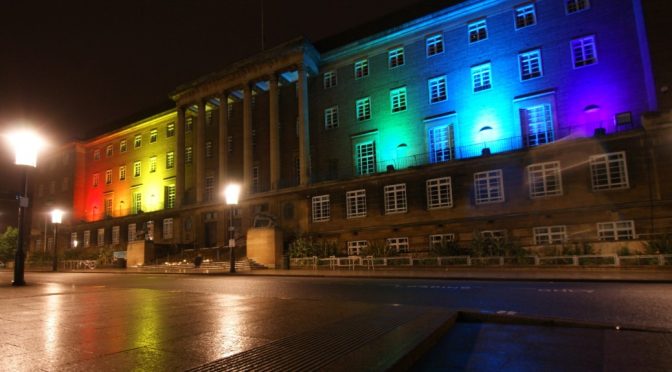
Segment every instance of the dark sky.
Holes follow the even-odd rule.
[[[36,126],[56,143],[92,132],[164,102],[176,87],[260,51],[261,47],[261,0],[239,1],[215,0],[52,1],[0,0],[0,115],[0,134],[20,120],[26,120]],[[334,1],[282,0],[265,0],[265,44],[267,48],[300,35],[316,42],[415,3],[421,0],[344,0]],[[664,67],[656,67],[657,72],[667,82],[671,81],[669,30],[670,6],[668,0],[642,0],[652,16],[647,21],[655,61],[665,60]],[[7,158],[7,147],[1,144],[0,171],[3,177],[15,168]],[[14,182],[8,182],[0,183],[0,192],[15,189]]]

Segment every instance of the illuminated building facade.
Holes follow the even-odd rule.
[[[356,254],[373,241],[381,240],[398,251],[422,251],[432,244],[448,240],[468,241],[476,235],[514,239],[527,246],[570,241],[629,240],[669,228],[667,165],[656,160],[668,155],[669,141],[656,134],[668,127],[660,124],[643,129],[642,115],[657,109],[640,0],[558,0],[518,1],[488,0],[451,2],[408,20],[362,37],[329,39],[315,45],[301,38],[263,52],[177,89],[172,95],[176,108],[83,143],[85,192],[75,194],[73,214],[72,238],[82,239],[88,230],[89,240],[121,247],[141,230],[160,243],[198,247],[225,246],[227,216],[220,192],[228,181],[243,183],[246,194],[233,222],[243,234],[260,214],[273,217],[287,239],[308,232],[335,243],[345,252]]]

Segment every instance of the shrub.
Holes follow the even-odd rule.
[[[654,239],[645,242],[645,252],[648,254],[672,254],[672,236],[668,234],[664,234],[658,236]]]
[[[322,258],[338,254],[337,245],[335,242],[326,240],[319,240],[309,235],[303,235],[293,241],[289,247],[289,255],[293,258],[300,258],[317,256]]]
[[[362,255],[366,256],[383,257],[393,257],[398,255],[397,251],[389,247],[389,245],[383,240],[374,240],[369,242],[368,246],[362,250]]]

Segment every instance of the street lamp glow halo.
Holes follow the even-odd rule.
[[[62,218],[65,213],[65,212],[59,209],[56,209],[52,210],[50,214],[51,214],[52,223],[57,224],[63,223],[62,222]]]
[[[29,129],[19,129],[9,133],[5,136],[9,144],[13,149],[15,153],[15,164],[36,167],[38,152],[46,146],[45,140],[37,133]]]
[[[233,183],[227,185],[224,191],[225,200],[227,205],[237,205],[238,203],[241,190],[241,188],[240,184]]]

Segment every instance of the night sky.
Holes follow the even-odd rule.
[[[162,104],[178,86],[261,51],[261,0],[245,1],[210,0],[60,1],[36,1],[2,0],[0,30],[0,134],[22,119],[32,124],[56,143],[97,134],[106,126]],[[416,3],[420,0],[342,0],[336,1],[266,0],[264,4],[265,46],[268,48],[301,35],[315,42]],[[666,84],[670,84],[672,71],[667,23],[671,14],[669,2],[664,0],[643,0],[648,13],[647,21],[657,77]],[[7,148],[3,144],[0,153],[0,172],[6,179],[0,186],[0,193],[18,191],[18,182],[4,176],[15,171]]]

